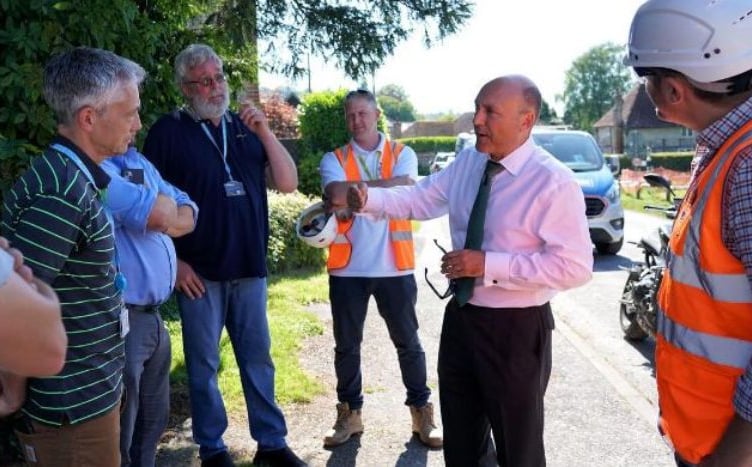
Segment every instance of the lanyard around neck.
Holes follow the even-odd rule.
[[[221,121],[222,143],[223,141],[222,149],[220,149],[216,141],[211,132],[207,126],[205,122],[201,122],[201,127],[205,134],[212,144],[217,150],[221,158],[229,178],[232,182],[234,180],[232,176],[230,168],[227,162],[227,137],[226,122],[224,116],[222,116]]]
[[[354,157],[360,167],[365,173],[369,180],[376,180],[382,177],[382,167],[384,152],[389,150],[389,144],[380,144],[376,150],[370,153],[377,152],[377,173],[375,178],[371,172],[367,163],[367,158],[363,157],[355,152],[353,144],[350,144],[348,157]],[[383,147],[384,151],[380,149]]]
[[[92,184],[97,192],[99,200],[104,204],[104,212],[112,231],[113,239],[115,238],[115,224],[114,219],[110,210],[106,205],[104,201],[106,196],[106,189],[100,190],[97,186],[94,177],[83,162],[73,150],[58,143],[54,143],[51,147],[65,156],[73,162]],[[123,292],[127,286],[127,282],[125,277],[120,270],[119,263],[119,257],[117,249],[113,241],[115,273],[114,284],[119,292]]]

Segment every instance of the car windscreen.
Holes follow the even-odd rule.
[[[561,133],[541,133],[539,134],[533,134],[534,141],[571,169],[576,172],[600,170],[603,165],[604,161],[602,154],[594,141],[589,137],[583,134]]]

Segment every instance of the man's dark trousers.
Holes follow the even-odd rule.
[[[406,389],[406,405],[422,407],[428,402],[431,392],[427,385],[425,354],[418,335],[419,326],[415,309],[417,297],[417,286],[413,273],[404,276],[370,278],[330,276],[329,281],[335,343],[335,371],[337,378],[337,392],[339,402],[348,402],[350,409],[360,409],[363,404],[361,362],[361,346],[363,338],[364,328],[370,297],[374,297],[378,311],[386,324],[390,338],[396,348],[403,382]]]
[[[468,304],[460,308],[453,298],[447,306],[443,324],[439,353],[438,371],[442,418],[444,426],[444,456],[447,467],[463,467],[484,465],[491,446],[491,430],[496,446],[496,462],[503,467],[540,467],[546,465],[543,438],[544,407],[543,400],[551,370],[551,337],[554,321],[549,303],[527,308],[486,308]]]

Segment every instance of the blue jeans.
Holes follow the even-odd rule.
[[[259,450],[272,450],[286,447],[285,437],[287,432],[284,416],[274,400],[274,380],[275,370],[270,354],[270,337],[266,313],[266,278],[247,278],[230,281],[218,282],[202,279],[207,292],[200,298],[193,300],[179,292],[177,296],[181,316],[184,351],[188,376],[194,441],[200,445],[199,456],[204,459],[227,449],[221,437],[228,426],[227,416],[217,380],[217,374],[220,363],[219,346],[222,329],[226,328],[234,351],[244,392],[251,437],[257,441]]]
[[[125,392],[125,398],[120,417],[120,446],[122,466],[154,466],[158,443],[168,423],[170,397],[169,376],[171,361],[170,338],[159,313],[142,311],[135,307],[129,307],[130,331],[125,338],[125,349],[126,359],[123,376]]]
[[[361,364],[360,352],[368,304],[371,294],[375,299],[378,310],[385,322],[391,339],[397,351],[403,383],[407,391],[406,405],[421,407],[427,403],[430,396],[430,390],[427,386],[425,354],[417,333],[419,327],[415,311],[417,296],[417,288],[414,275],[410,274],[405,276],[374,278],[329,276],[329,291],[333,322],[333,330],[335,341],[335,370],[337,378],[337,392],[339,402],[348,402],[350,409],[360,409],[363,404]]]

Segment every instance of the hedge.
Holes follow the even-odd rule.
[[[323,268],[326,260],[327,249],[319,249],[311,247],[300,240],[296,233],[296,222],[300,212],[318,200],[297,192],[290,194],[283,194],[273,191],[268,191],[269,209],[269,225],[270,229],[269,244],[267,250],[267,267],[270,273],[275,274],[296,270],[302,268]]]
[[[442,151],[447,152],[455,152],[456,136],[432,136],[428,137],[419,137],[399,138],[396,140],[411,147],[416,153],[431,152],[438,152]]]
[[[666,153],[662,152],[660,153],[652,153],[650,164],[653,167],[662,167],[668,169],[685,172],[690,170],[691,162],[694,157],[694,152],[678,152]],[[621,168],[633,168],[632,162],[632,158],[623,154],[619,159]]]

